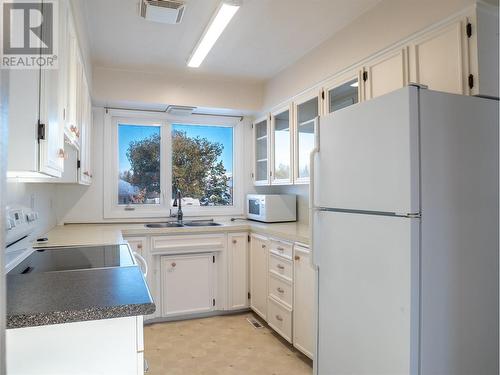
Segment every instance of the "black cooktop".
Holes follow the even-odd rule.
[[[130,251],[128,245],[107,245],[105,246],[65,247],[41,249],[34,250],[34,252],[18,265],[9,272],[9,275],[48,272],[54,272],[71,271],[87,269],[118,267],[132,266],[135,265]]]

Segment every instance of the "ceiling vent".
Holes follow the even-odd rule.
[[[166,110],[167,113],[178,116],[187,116],[191,115],[196,108],[197,107],[185,106],[169,105]]]
[[[184,1],[174,0],[141,0],[140,5],[140,15],[147,20],[150,21],[169,24],[179,24],[182,20],[186,6]]]

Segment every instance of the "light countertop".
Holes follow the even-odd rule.
[[[187,234],[204,233],[249,231],[270,236],[289,241],[302,243],[307,245],[309,242],[309,229],[307,225],[301,224],[296,222],[290,223],[276,223],[268,224],[244,220],[240,220],[232,222],[228,220],[216,220],[215,221],[221,223],[221,226],[207,227],[153,228],[146,228],[144,223],[138,223],[132,224],[128,223],[98,224],[69,224],[55,227],[46,234],[49,241],[46,243],[33,245],[37,247],[74,246],[91,245],[102,245],[123,243],[123,236]]]

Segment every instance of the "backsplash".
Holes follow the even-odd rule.
[[[54,184],[36,183],[29,183],[19,182],[15,180],[8,180],[7,185],[7,206],[12,205],[19,205],[30,208],[39,213],[39,218],[37,226],[36,235],[43,234],[56,225],[56,212],[55,208],[56,202],[56,187]]]

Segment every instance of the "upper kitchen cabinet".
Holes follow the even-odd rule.
[[[295,115],[294,119],[295,139],[295,145],[294,180],[295,184],[308,183],[310,174],[309,165],[310,154],[314,147],[314,141],[317,119],[320,113],[320,96],[318,92],[314,91],[299,97],[294,104]]]
[[[409,80],[408,55],[406,47],[392,52],[387,53],[382,56],[371,61],[366,65],[362,73],[362,78],[364,90],[363,100],[368,100],[385,94],[403,87],[407,85]]]
[[[258,120],[253,124],[254,146],[254,172],[253,176],[255,185],[269,185],[271,176],[270,167],[270,130],[269,117],[267,116]]]
[[[459,94],[469,94],[470,90],[468,81],[469,77],[468,47],[467,26],[467,20],[463,19],[447,25],[437,30],[427,33],[423,36],[410,42],[410,81],[422,84],[433,90]]]
[[[271,127],[272,139],[271,143],[272,165],[270,176],[272,184],[289,184],[293,183],[293,172],[292,168],[293,162],[293,156],[292,117],[293,109],[290,104],[275,111],[271,115]]]
[[[66,107],[65,126],[64,131],[67,139],[78,147],[80,145],[81,127],[80,121],[81,117],[79,113],[83,94],[82,90],[84,71],[75,30],[71,16],[68,19],[68,30],[66,42],[67,54],[68,52],[66,69],[67,71],[67,91],[65,107]]]
[[[9,104],[9,137],[8,176],[13,177],[33,179],[40,179],[61,176],[64,166],[64,158],[63,115],[60,105],[60,89],[64,78],[60,74],[60,68],[47,66],[42,68],[38,67],[30,69],[10,69]],[[61,42],[65,37],[65,23],[60,20],[61,26],[58,30],[58,34],[54,35],[55,42]],[[42,36],[50,31],[46,28],[42,28]],[[61,9],[65,7],[65,2],[61,1]],[[63,12],[59,12],[59,17],[63,18]],[[41,7],[42,14],[47,10]],[[32,43],[42,43],[36,40]]]
[[[357,71],[350,72],[327,82],[323,91],[325,93],[324,108],[324,113],[328,114],[357,103],[361,100],[360,82],[362,82],[362,70],[355,70]]]
[[[92,109],[91,100],[88,89],[87,81],[84,74],[82,77],[82,88],[80,96],[79,111],[79,122],[81,129],[80,154],[80,162],[77,166],[79,173],[79,183],[86,185],[90,185],[92,181],[92,168],[91,159],[92,151],[91,147],[92,125]]]

